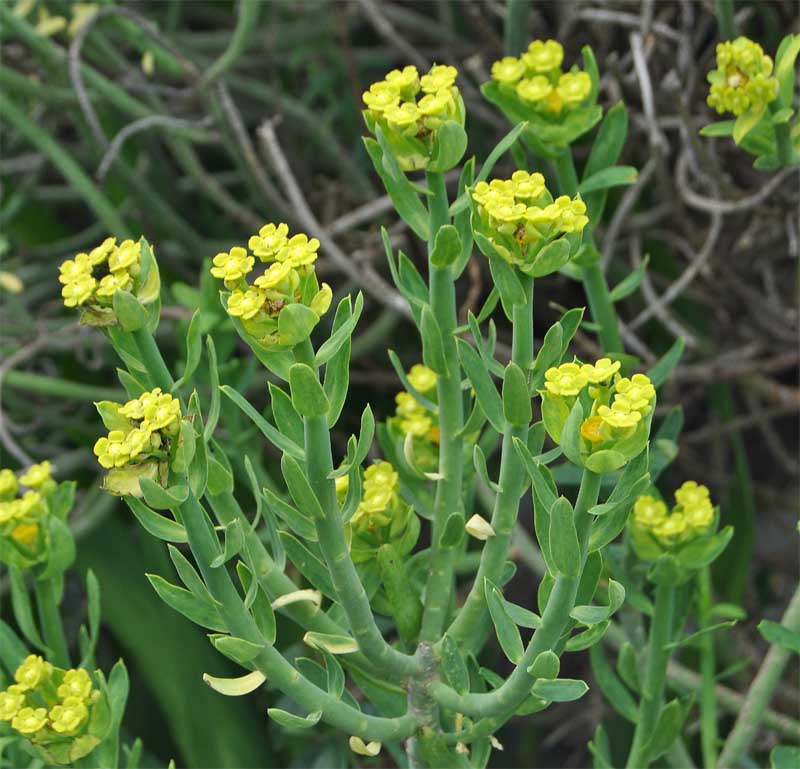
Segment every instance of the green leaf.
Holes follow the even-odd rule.
[[[520,269],[535,278],[547,276],[561,269],[570,259],[572,248],[569,239],[564,236],[545,245],[536,255],[532,264],[522,265]]]
[[[168,547],[169,554],[173,564],[181,580],[186,588],[201,600],[207,603],[214,603],[204,582],[194,567],[182,553],[176,548],[171,543]]]
[[[687,569],[698,569],[711,563],[725,550],[733,535],[733,526],[728,526],[712,536],[699,537],[691,541],[676,553],[677,561]]]
[[[733,134],[733,139],[736,144],[741,144],[745,138],[757,125],[761,120],[767,109],[765,104],[759,104],[756,108],[750,109],[737,117],[734,123]]]
[[[435,131],[431,151],[431,156],[427,168],[429,172],[445,173],[455,167],[461,160],[466,150],[467,144],[467,134],[462,125],[455,121],[447,120]]]
[[[337,655],[342,655],[356,653],[359,649],[358,643],[351,637],[347,635],[323,633],[310,631],[305,634],[303,641],[312,648],[322,651]]]
[[[416,401],[426,409],[434,413],[438,413],[438,405],[416,390],[408,379],[401,362],[394,350],[390,349],[387,352],[390,361],[402,384],[404,389],[412,395]]]
[[[489,260],[490,270],[493,282],[498,289],[506,316],[511,320],[514,305],[524,304],[526,298],[525,293],[519,278],[516,274],[513,267],[495,252],[490,242],[481,233],[475,232],[474,235],[476,243]]]
[[[497,162],[512,146],[517,140],[522,132],[528,125],[526,122],[520,122],[511,129],[501,140],[488,155],[478,175],[475,179],[475,183],[486,180]]]
[[[313,728],[320,720],[322,715],[322,711],[316,711],[311,713],[304,717],[299,716],[284,710],[277,708],[268,708],[267,712],[269,717],[285,729],[294,730],[303,730]]]
[[[468,670],[462,654],[456,642],[449,635],[445,635],[443,639],[441,650],[442,672],[447,683],[460,694],[466,694],[470,689],[470,684]]]
[[[253,578],[253,574],[240,560],[236,566],[239,578],[245,593],[245,607],[250,611],[264,640],[269,644],[274,644],[277,632],[275,615],[271,602],[257,580]]]
[[[325,514],[316,495],[311,487],[307,477],[307,471],[291,455],[283,454],[281,461],[282,473],[290,493],[301,512],[312,519],[323,519]]]
[[[524,649],[518,627],[506,613],[500,591],[489,579],[485,577],[484,584],[485,595],[491,618],[494,625],[497,637],[501,647],[507,657],[512,663],[517,664],[523,656]]]
[[[609,579],[608,589],[609,597],[609,602],[607,606],[594,606],[586,605],[574,607],[569,616],[578,622],[588,626],[596,625],[610,618],[622,605],[625,598],[625,589],[619,582]]]
[[[674,649],[694,645],[702,638],[721,629],[733,627],[738,623],[734,620],[729,620],[705,627],[685,637],[678,641],[664,645],[664,649]]]
[[[397,548],[389,542],[380,546],[377,553],[377,561],[381,582],[393,616],[399,634],[404,643],[411,645],[415,642],[419,632],[422,613],[422,606],[416,589],[409,589],[408,569]]]
[[[589,455],[584,462],[586,469],[598,474],[610,473],[623,467],[627,460],[625,455],[615,450],[600,450]]]
[[[139,499],[131,496],[125,496],[124,499],[129,508],[142,526],[148,533],[157,538],[167,542],[178,543],[188,543],[188,536],[184,527],[178,523],[153,511]]]
[[[491,479],[489,475],[486,458],[479,444],[475,444],[473,448],[473,462],[478,478],[490,488],[494,493],[500,493],[500,486]]]
[[[375,170],[381,179],[394,205],[395,210],[421,240],[427,242],[429,229],[427,212],[414,188],[400,168],[379,128],[375,131],[379,141],[364,137],[364,143]]]
[[[607,702],[624,718],[632,723],[638,723],[638,707],[632,695],[617,676],[611,667],[606,657],[601,644],[596,644],[590,648],[590,659],[593,673],[596,681]]]
[[[340,301],[340,306],[345,303],[349,318],[334,330],[329,339],[322,344],[315,355],[315,365],[320,366],[328,362],[352,336],[363,309],[363,295],[360,291],[356,297],[355,304],[351,312],[350,307],[351,301],[349,295]],[[337,316],[339,311],[337,307]]]
[[[560,438],[560,444],[564,451],[565,456],[575,465],[579,466],[583,466],[583,459],[581,454],[580,445],[581,440],[580,431],[581,426],[584,420],[583,406],[580,398],[577,398],[566,419],[563,425]]]
[[[143,329],[148,320],[148,316],[147,311],[139,301],[133,294],[125,290],[119,289],[114,292],[112,301],[114,313],[123,331],[127,333],[131,333]]]
[[[216,351],[212,336],[209,334],[206,338],[206,344],[209,361],[208,365],[210,384],[210,392],[211,402],[204,429],[204,441],[209,442],[212,438],[218,422],[220,410],[219,376]]]
[[[439,546],[446,549],[456,547],[462,540],[464,535],[465,527],[464,515],[460,512],[456,511],[451,513],[446,520],[442,530],[439,542]]]
[[[303,544],[288,532],[280,530],[279,535],[289,559],[310,583],[322,593],[333,601],[338,601],[338,597],[332,583],[327,565],[315,555]]]
[[[144,495],[144,499],[149,506],[158,510],[175,510],[188,499],[189,490],[187,486],[181,485],[176,485],[166,489],[154,481],[143,476],[140,480],[140,487]]]
[[[421,332],[423,351],[423,363],[441,376],[448,376],[449,374],[444,348],[444,342],[439,325],[430,306],[426,304],[422,309],[421,318]]]
[[[590,193],[608,189],[609,188],[633,184],[636,180],[638,175],[637,169],[631,166],[610,166],[583,179],[580,184],[578,190],[581,195],[586,195]]]
[[[74,563],[76,551],[75,540],[69,527],[66,522],[59,518],[51,515],[47,527],[47,532],[50,542],[50,551],[48,560],[44,569],[38,576],[39,580],[53,579],[64,573]]]
[[[273,445],[280,450],[301,461],[305,459],[305,453],[303,449],[291,440],[282,434],[273,426],[241,395],[234,389],[227,385],[223,385],[220,390],[238,406]]]
[[[531,398],[529,394],[527,379],[521,368],[512,361],[506,366],[502,389],[502,399],[504,415],[507,422],[514,427],[521,427],[526,426],[531,422],[532,416]]]
[[[578,577],[581,569],[581,558],[580,547],[574,522],[572,506],[566,498],[562,496],[557,499],[550,509],[549,543],[554,565],[559,572],[569,577]]]
[[[228,562],[232,558],[242,551],[245,542],[241,519],[235,518],[224,527],[224,543],[223,552],[214,558],[209,565],[213,568],[217,568]]]
[[[191,423],[185,418],[180,424],[180,430],[177,444],[174,450],[173,456],[170,467],[175,473],[182,474],[187,473],[196,451],[196,441],[194,429]]]
[[[795,70],[795,62],[800,52],[800,34],[789,34],[782,39],[775,56],[775,76],[779,82],[779,102],[784,107],[792,107],[792,95],[796,85]]]
[[[304,441],[304,428],[302,419],[295,409],[290,396],[282,389],[270,381],[268,384],[273,418],[279,431],[300,447]]]
[[[296,363],[290,368],[289,379],[292,402],[297,412],[305,417],[326,416],[330,407],[327,397],[315,371],[307,365],[302,363]]]
[[[186,360],[184,370],[181,376],[175,383],[171,389],[173,393],[178,391],[181,387],[188,383],[195,372],[200,362],[202,349],[201,332],[203,320],[199,309],[194,312],[190,321],[187,333],[186,342]]]
[[[323,388],[330,404],[330,409],[327,416],[327,421],[329,428],[333,427],[338,420],[345,402],[349,385],[349,367],[352,341],[349,335],[340,348],[327,363],[325,373]],[[332,337],[341,326],[346,323],[350,316],[349,304],[339,303],[332,327]]]
[[[560,660],[557,654],[550,650],[546,650],[537,655],[532,665],[527,668],[527,672],[532,676],[538,679],[544,679],[548,680],[557,679],[560,669]]]
[[[792,630],[781,624],[767,620],[762,620],[757,627],[759,631],[768,643],[793,652],[800,655],[800,633]]]
[[[589,689],[588,685],[582,680],[570,679],[559,679],[553,680],[539,679],[533,683],[532,692],[535,696],[553,702],[567,702],[580,699]]]
[[[295,302],[284,306],[278,317],[278,338],[282,347],[292,347],[308,339],[319,321],[319,316],[307,305]]]
[[[610,293],[611,302],[617,302],[635,292],[638,288],[645,274],[650,257],[646,254],[636,269],[632,272],[613,288]]]
[[[800,764],[800,747],[784,745],[780,745],[773,748],[770,754],[770,765],[771,769],[796,769]],[[800,42],[800,35],[798,39]]]
[[[457,347],[460,361],[468,377],[483,411],[492,426],[500,433],[504,432],[505,418],[503,407],[503,402],[481,358],[472,346],[462,339],[457,339]]]
[[[171,584],[158,575],[152,574],[145,574],[147,578],[161,599],[174,610],[180,613],[196,624],[218,632],[226,632],[226,627],[214,605],[201,600],[195,595],[189,591]]]
[[[586,630],[568,639],[565,645],[565,650],[571,652],[581,651],[590,648],[599,642],[605,635],[610,625],[610,621],[606,620],[590,627]]]
[[[652,368],[647,371],[647,375],[651,380],[654,387],[658,387],[666,381],[681,359],[685,346],[685,340],[678,337],[670,348]]]
[[[536,356],[531,376],[531,391],[536,393],[543,385],[545,372],[550,368],[559,363],[562,356],[563,342],[563,330],[561,324],[557,322],[549,328],[545,335],[543,342]]]
[[[703,137],[712,137],[716,138],[721,137],[733,137],[734,121],[730,120],[718,121],[702,127],[699,132]]]
[[[643,749],[643,753],[647,758],[648,763],[654,761],[662,755],[667,752],[679,735],[684,721],[684,714],[679,701],[675,699],[662,708],[649,740]]]
[[[16,566],[9,564],[8,569],[11,594],[12,613],[19,629],[28,642],[43,652],[49,657],[50,651],[42,639],[37,628],[23,572]]]
[[[244,639],[228,635],[223,635],[212,638],[212,643],[217,651],[243,667],[247,666],[262,653],[264,647],[259,644],[253,643]]]
[[[441,267],[448,267],[454,263],[461,253],[462,245],[461,239],[457,230],[453,225],[446,224],[441,226],[437,232],[433,249],[430,255],[430,261],[434,266]]]

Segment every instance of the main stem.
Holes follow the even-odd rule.
[[[791,165],[792,157],[792,145],[790,123],[787,121],[780,124],[773,124],[774,135],[775,135],[777,157],[781,167],[787,167]],[[773,115],[778,109],[778,101],[773,101],[770,105],[770,111]]]
[[[506,425],[503,436],[499,480],[500,490],[496,496],[491,522],[495,535],[487,540],[483,548],[480,564],[471,589],[463,607],[448,630],[448,634],[464,647],[474,653],[480,648],[483,634],[479,632],[487,613],[484,590],[485,578],[495,583],[501,573],[515,527],[524,486],[525,471],[513,443],[515,438],[527,443],[528,426],[518,427]],[[512,360],[527,374],[530,370],[533,358],[533,278],[520,274],[526,298],[524,304],[515,305],[512,314]]]
[[[598,261],[581,268],[583,283],[593,320],[600,326],[599,337],[604,353],[625,352],[620,334],[618,320],[606,279]],[[560,190],[564,195],[575,196],[578,191],[578,180],[571,152],[568,147],[553,160],[557,175]],[[597,252],[591,228],[587,225],[583,234],[583,243]]]
[[[152,334],[147,328],[144,327],[132,333],[133,338],[147,372],[153,385],[159,387],[165,392],[169,392],[174,383],[172,376],[168,369]]]
[[[714,769],[717,762],[717,713],[715,683],[715,658],[713,636],[708,632],[701,640],[701,661],[702,687],[700,704],[701,726],[701,741],[704,769]],[[698,615],[698,622],[700,629],[711,626],[712,588],[710,566],[705,566],[698,571],[697,578],[698,589],[697,593]]]
[[[70,661],[68,647],[59,611],[59,601],[56,580],[52,579],[34,580],[34,589],[37,601],[37,605],[45,643],[50,649],[53,655],[51,661],[58,667],[66,669],[70,667]]]
[[[646,669],[639,710],[639,716],[629,757],[626,765],[628,769],[645,769],[650,764],[644,752],[646,744],[653,734],[662,705],[665,677],[670,655],[670,651],[664,647],[671,641],[674,609],[675,591],[672,585],[658,584],[655,590],[653,617],[651,624]]]
[[[463,441],[460,433],[464,423],[460,368],[455,337],[457,319],[454,281],[451,268],[435,266],[429,259],[429,298],[431,309],[441,331],[447,374],[438,374],[437,385],[440,436],[439,453],[439,478],[436,489],[425,603],[420,633],[420,642],[436,642],[442,634],[453,594],[453,570],[457,548],[441,548],[440,543],[445,523],[451,513],[461,511],[463,505],[462,501]],[[432,252],[439,228],[449,221],[447,192],[443,175],[439,173],[427,173],[427,182],[433,194],[429,201],[430,229],[428,248],[429,257]]]

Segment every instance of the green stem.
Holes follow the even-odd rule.
[[[446,522],[451,513],[462,511],[463,442],[460,432],[464,422],[460,369],[455,338],[457,319],[454,278],[450,266],[442,267],[432,264],[429,257],[429,303],[442,335],[446,374],[439,373],[437,379],[437,395],[440,435],[438,472],[441,476],[436,485],[426,596],[420,633],[420,642],[434,642],[439,639],[445,625],[453,594],[453,576],[457,548],[441,548],[440,541]],[[429,201],[430,225],[428,252],[430,258],[439,228],[449,221],[447,192],[443,173],[427,173],[428,185],[433,194]]]
[[[792,153],[791,130],[790,123],[787,121],[779,124],[773,124],[776,145],[777,157],[781,167],[787,167],[791,165],[792,161]],[[770,112],[773,114],[778,111],[779,101],[777,100],[770,103]]]
[[[60,598],[58,594],[60,590],[56,584],[57,580],[51,578],[43,580],[34,579],[34,589],[36,597],[39,616],[45,642],[52,652],[51,662],[60,668],[67,669],[71,666],[68,647],[59,611]]]
[[[717,758],[717,711],[715,687],[715,652],[712,634],[708,633],[701,640],[701,659],[700,666],[702,677],[702,689],[700,703],[701,729],[701,741],[704,769],[715,769]],[[697,575],[698,591],[697,589],[698,619],[699,629],[711,626],[712,590],[710,566],[705,566],[698,571]]]
[[[714,8],[719,28],[719,37],[723,40],[732,40],[736,37],[737,32],[734,14],[733,0],[715,0]]]
[[[441,705],[474,718],[486,718],[502,716],[510,717],[529,694],[534,680],[526,670],[541,652],[555,649],[569,620],[569,615],[575,604],[580,577],[558,574],[542,617],[542,624],[536,631],[518,664],[503,684],[492,692],[461,695],[442,682],[434,682],[430,688],[431,694]],[[574,513],[576,528],[582,553],[582,563],[585,564],[590,523],[589,508],[596,504],[600,487],[601,476],[584,469]]]
[[[528,40],[527,23],[531,0],[507,0],[507,8],[504,23],[504,47],[506,56],[517,56],[522,53]]]
[[[205,583],[214,599],[218,602],[220,614],[229,632],[233,635],[262,647],[262,651],[253,661],[254,666],[264,674],[270,682],[310,712],[320,711],[325,721],[349,734],[356,734],[366,739],[384,741],[409,737],[416,729],[416,720],[410,715],[394,718],[375,717],[363,714],[305,679],[279,651],[266,643],[255,622],[245,608],[241,598],[226,568],[213,568],[209,565],[219,553],[220,547],[207,516],[194,495],[190,494],[189,498],[181,507],[181,516],[187,531],[190,547]]]
[[[598,261],[581,267],[582,279],[593,321],[600,326],[599,337],[604,353],[625,352],[620,334],[617,316],[605,276]],[[553,160],[557,176],[559,188],[562,193],[573,197],[578,191],[578,179],[571,152],[568,148]],[[598,254],[591,229],[587,224],[583,234],[583,242],[593,253]]]
[[[672,585],[658,584],[655,591],[653,617],[651,622],[647,660],[639,711],[639,719],[636,726],[633,742],[627,763],[627,769],[645,769],[650,764],[644,750],[646,744],[652,737],[662,705],[666,671],[671,652],[665,648],[671,641],[675,598],[675,589]]]
[[[262,5],[262,0],[240,0],[238,7],[238,12],[236,25],[227,48],[215,63],[208,69],[203,78],[202,86],[207,87],[231,68],[247,49],[257,28],[258,18]]]
[[[324,512],[324,519],[315,521],[320,548],[330,571],[333,584],[346,615],[353,635],[363,653],[374,666],[397,676],[407,676],[417,672],[419,665],[416,658],[398,651],[388,644],[376,624],[368,598],[351,557],[336,497],[334,481],[330,477],[333,467],[329,429],[326,416],[304,417],[306,464],[309,482]],[[314,368],[313,349],[309,340],[294,349],[298,360]]]
[[[29,372],[11,370],[2,375],[2,384],[9,387],[47,395],[53,397],[59,397],[81,401],[98,401],[103,400],[122,401],[126,400],[126,394],[123,389],[98,386],[76,382]]]
[[[772,646],[766,656],[759,671],[751,684],[732,730],[729,734],[719,758],[718,765],[722,767],[735,767],[741,764],[756,733],[761,716],[767,707],[791,654],[791,650],[778,646]],[[780,623],[787,629],[795,633],[800,632],[800,585],[798,585]]]
[[[474,653],[478,652],[482,639],[482,634],[475,631],[485,623],[486,607],[484,587],[486,579],[497,582],[506,560],[519,509],[519,502],[523,492],[526,473],[513,443],[515,438],[527,443],[528,427],[514,427],[507,424],[503,435],[499,481],[500,490],[495,498],[491,522],[495,535],[487,540],[483,548],[479,567],[469,594],[461,610],[447,632],[455,640]],[[520,275],[526,297],[524,304],[515,305],[512,314],[512,360],[526,373],[530,371],[533,358],[533,280],[530,276]]]
[[[154,387],[159,387],[165,392],[169,392],[175,383],[168,369],[152,334],[145,326],[144,327],[132,333],[133,338],[141,357],[142,361]]]

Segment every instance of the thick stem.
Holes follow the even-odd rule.
[[[569,615],[574,607],[580,578],[558,574],[542,617],[542,624],[536,631],[521,659],[503,685],[491,692],[462,695],[440,681],[431,685],[431,692],[440,705],[474,718],[486,718],[504,715],[509,717],[529,694],[534,680],[526,670],[541,652],[554,649],[557,645],[569,619]],[[586,559],[590,518],[588,511],[597,501],[600,485],[601,476],[584,469],[580,490],[575,507],[575,523],[582,554],[582,564]]]
[[[639,716],[629,757],[626,765],[628,769],[645,769],[650,765],[644,750],[648,741],[652,736],[662,706],[665,677],[671,651],[665,648],[671,642],[674,609],[675,589],[670,585],[658,584],[655,590],[653,617],[651,624],[646,668],[639,710]]]
[[[752,682],[733,728],[728,737],[719,758],[718,765],[722,767],[735,767],[741,764],[756,733],[761,716],[768,704],[791,655],[790,650],[777,646],[772,646],[766,656],[758,673]],[[800,584],[794,594],[781,621],[784,627],[795,633],[800,632]]]
[[[34,588],[40,621],[45,643],[50,649],[52,653],[50,661],[58,667],[67,669],[71,666],[68,647],[59,611],[59,589],[54,579],[38,580],[34,579]]]
[[[582,278],[592,318],[600,326],[599,337],[604,353],[625,352],[619,330],[617,317],[605,276],[599,263],[581,266]],[[556,171],[559,187],[562,193],[573,197],[578,191],[578,179],[571,151],[568,147],[564,152],[558,155],[553,161]],[[583,243],[596,250],[593,235],[588,225],[583,232]]]
[[[440,440],[439,447],[439,479],[436,486],[426,598],[420,634],[420,642],[436,642],[443,631],[453,594],[453,573],[457,548],[440,548],[440,539],[448,516],[462,509],[463,440],[460,434],[464,421],[460,366],[455,339],[457,320],[454,281],[451,268],[433,265],[429,258],[430,306],[442,334],[444,358],[448,370],[446,375],[439,374],[437,380]],[[429,203],[430,221],[429,256],[432,252],[436,235],[440,227],[449,221],[447,193],[443,174],[429,173],[426,178],[433,195]]]
[[[701,729],[701,741],[704,769],[714,769],[717,761],[717,711],[715,685],[715,653],[712,633],[708,633],[701,640],[701,661],[702,687],[700,703]],[[710,567],[706,566],[698,571],[697,578],[698,588],[697,592],[698,622],[700,630],[711,625],[712,592]]]
[[[792,144],[790,123],[787,121],[780,124],[773,124],[773,128],[775,137],[777,157],[781,167],[788,167],[792,161]],[[773,115],[778,109],[778,101],[774,101],[770,103],[770,111]]]
[[[448,635],[474,653],[479,650],[483,634],[477,631],[484,623],[487,612],[484,589],[485,579],[496,582],[501,574],[514,530],[524,486],[525,470],[513,444],[515,438],[527,443],[528,427],[513,427],[507,424],[503,437],[499,478],[500,492],[496,495],[491,523],[496,535],[486,541],[481,554],[481,561],[470,592],[460,612],[448,630]],[[514,306],[512,329],[512,360],[527,374],[530,370],[533,358],[533,278],[520,274],[527,298],[524,304]]]
[[[169,392],[175,383],[168,369],[152,334],[147,328],[142,328],[132,333],[133,338],[147,372],[153,385],[160,388],[165,392]]]

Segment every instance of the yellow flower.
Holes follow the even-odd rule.
[[[717,68],[707,76],[711,86],[707,103],[719,113],[730,112],[738,116],[752,109],[762,109],[777,97],[779,85],[777,79],[772,77],[773,61],[763,50],[759,44],[745,37],[740,37],[735,40],[721,43],[717,45]]]
[[[417,105],[419,112],[426,117],[442,116],[447,114],[448,110],[452,104],[452,96],[448,90],[444,89],[434,93],[428,93],[420,99]]]
[[[491,70],[491,75],[492,79],[500,83],[509,84],[513,84],[520,80],[525,74],[526,68],[525,64],[520,59],[511,56],[507,56],[493,63]]]
[[[266,300],[266,294],[261,290],[254,288],[250,288],[245,292],[238,290],[233,291],[227,301],[227,310],[228,314],[234,317],[239,317],[245,320],[251,320],[262,308]]]
[[[277,224],[270,223],[265,225],[259,230],[259,234],[251,237],[248,242],[249,249],[262,261],[267,261],[275,258],[288,242],[288,225],[284,223]]]
[[[71,6],[71,20],[67,29],[67,34],[71,37],[75,37],[80,30],[99,9],[99,5],[95,3],[89,3],[77,2]]]
[[[641,420],[642,416],[639,411],[630,410],[627,404],[617,399],[616,398],[611,408],[602,404],[598,409],[598,414],[606,424],[612,427],[621,428],[627,428],[634,427]]]
[[[120,430],[109,431],[108,436],[99,438],[95,444],[93,450],[101,466],[107,469],[124,466],[127,462],[129,458],[129,448],[126,439],[126,433]]]
[[[11,721],[23,706],[25,702],[25,698],[24,691],[18,686],[11,685],[7,690],[0,692],[0,721]]]
[[[512,173],[511,182],[515,198],[525,201],[539,198],[545,191],[545,181],[543,175],[537,172],[530,174],[523,170],[519,170]]]
[[[479,182],[471,192],[473,199],[480,205],[484,206],[501,201],[513,204],[514,200],[514,186],[512,181],[508,180],[493,179],[489,184],[484,181]]]
[[[127,270],[140,262],[141,254],[141,246],[140,242],[128,239],[115,248],[108,258],[109,269],[115,273],[120,271]]]
[[[285,246],[281,249],[276,258],[282,262],[287,262],[293,267],[298,267],[312,264],[317,260],[317,252],[320,246],[320,241],[316,238],[309,239],[306,234],[300,233],[292,237]]]
[[[38,688],[41,684],[49,678],[53,671],[53,666],[38,655],[29,655],[17,669],[14,676],[20,691],[26,691]]]
[[[16,518],[21,517],[22,511],[20,500],[13,500],[9,501],[0,501],[0,524],[6,523]]]
[[[370,490],[379,487],[388,487],[393,490],[397,488],[399,481],[399,476],[390,463],[386,461],[380,461],[367,468],[364,475],[364,490]]]
[[[7,468],[0,470],[0,497],[8,497],[16,494],[18,487],[17,479],[13,471]]]
[[[421,364],[414,364],[408,373],[408,380],[412,386],[421,393],[426,393],[434,389],[437,384],[437,376],[435,372],[426,366]]]
[[[238,284],[253,268],[255,259],[248,254],[247,250],[241,247],[234,247],[228,252],[222,252],[215,255],[212,261],[214,266],[210,270],[213,276],[224,281],[225,286],[230,289],[234,289]]]
[[[313,298],[309,306],[312,311],[319,317],[325,314],[329,309],[332,299],[332,288],[326,283],[322,283],[319,291]]]
[[[61,734],[67,735],[76,732],[88,718],[88,710],[83,700],[77,697],[66,697],[61,704],[51,708],[49,716],[53,730]]]
[[[84,275],[84,276],[66,285],[62,289],[62,295],[65,306],[70,307],[82,306],[93,294],[97,281],[90,275]]]
[[[37,732],[45,726],[47,722],[47,709],[43,707],[37,708],[26,707],[19,710],[12,720],[11,726],[21,734],[32,734]]]
[[[133,282],[129,274],[123,271],[120,271],[103,276],[97,288],[96,292],[97,296],[106,296],[110,297],[119,290],[128,290],[132,287]]]
[[[458,75],[458,71],[455,67],[446,65],[434,65],[426,75],[422,76],[420,82],[421,90],[427,94],[433,94],[438,92],[443,89],[448,89],[453,86]]]
[[[516,86],[516,93],[521,100],[534,104],[546,99],[552,90],[551,82],[544,76],[538,75],[534,77],[522,79]]]
[[[42,37],[49,37],[54,35],[65,29],[67,25],[67,19],[61,16],[51,14],[49,10],[45,7],[38,8],[38,19],[35,28],[35,32]]]
[[[167,393],[159,396],[156,402],[148,405],[144,412],[144,424],[152,431],[163,429],[180,418],[180,402]]]
[[[600,358],[594,365],[590,364],[583,364],[581,370],[586,376],[589,383],[596,384],[600,384],[606,382],[615,374],[619,371],[621,365],[619,361],[612,362],[609,358]]]
[[[656,391],[649,378],[643,374],[635,374],[631,379],[622,378],[617,381],[615,387],[615,401],[624,404],[627,410],[638,412],[643,416],[649,413],[651,404],[656,395]]]
[[[554,395],[561,396],[575,396],[585,387],[588,382],[586,375],[581,371],[581,367],[574,363],[565,363],[557,367],[552,367],[545,372],[545,387],[548,392]]]
[[[554,206],[557,213],[558,223],[558,228],[564,232],[571,233],[582,231],[588,222],[588,217],[585,216],[586,206],[584,202],[579,198],[571,199],[565,195],[557,198],[552,205]]]
[[[39,525],[35,523],[21,523],[14,528],[10,535],[14,540],[29,548],[33,545],[39,533]]]
[[[701,485],[694,481],[690,480],[683,483],[675,493],[676,502],[684,508],[690,508],[699,506],[710,502],[710,494],[709,490],[705,485]]]
[[[38,491],[29,490],[18,500],[19,510],[18,517],[23,517],[40,511],[35,510],[36,506],[43,507],[43,499],[41,495]]]
[[[701,533],[707,530],[712,525],[714,514],[711,503],[692,508],[684,508],[683,512],[689,526],[696,532]]]
[[[369,110],[377,114],[384,113],[387,109],[398,106],[400,97],[398,90],[384,80],[371,84],[369,91],[365,91],[362,95],[362,100]]]
[[[515,224],[520,222],[525,216],[527,208],[524,203],[514,202],[512,197],[511,199],[501,199],[494,201],[487,201],[485,207],[489,215],[498,221]]]
[[[103,263],[115,249],[116,243],[116,237],[108,237],[101,244],[90,251],[88,255],[88,259],[93,266],[97,266]]]
[[[272,263],[266,271],[254,281],[254,285],[262,289],[276,288],[291,272],[293,268],[291,261],[277,261]]]
[[[146,422],[141,428],[133,429],[127,435],[125,441],[126,446],[130,459],[134,459],[146,449],[150,447],[151,443],[151,434],[152,428],[150,424]]]
[[[416,104],[412,102],[406,102],[400,105],[388,108],[384,114],[390,127],[399,128],[407,127],[415,124],[420,117],[421,114]]]
[[[688,531],[688,524],[684,515],[679,512],[674,512],[653,528],[654,534],[660,539],[668,543],[676,541],[684,536]]]
[[[143,418],[145,409],[153,403],[157,402],[158,398],[162,395],[162,389],[157,387],[151,391],[144,393],[138,398],[129,401],[119,408],[119,414],[125,418],[139,420]]]
[[[525,66],[533,72],[542,73],[551,71],[560,67],[563,61],[564,52],[561,44],[556,41],[550,39],[545,41],[537,40],[530,43],[527,51],[522,57]]]
[[[563,103],[567,105],[575,105],[580,103],[590,94],[592,85],[590,76],[585,72],[580,71],[572,73],[566,73],[560,76],[556,90]]]
[[[19,483],[32,488],[38,488],[51,479],[51,463],[45,459],[43,462],[31,466],[24,474],[19,477]]]
[[[74,260],[66,260],[60,265],[59,272],[59,281],[63,284],[69,284],[83,279],[92,275],[92,263],[89,256],[85,253],[80,253],[75,256]]]
[[[70,697],[78,698],[82,700],[87,699],[91,693],[92,687],[92,681],[87,671],[82,668],[67,670],[61,683],[57,690],[58,696],[63,699]]]
[[[601,430],[603,423],[602,417],[596,416],[591,416],[582,423],[580,430],[581,437],[593,443],[602,442],[605,438],[602,433]]]
[[[408,98],[416,94],[419,89],[420,84],[418,72],[417,68],[412,65],[407,65],[401,70],[396,69],[389,72],[385,78],[385,82],[397,91],[400,95]]]
[[[643,528],[651,528],[661,523],[667,516],[667,508],[664,502],[648,495],[643,495],[638,498],[634,504],[633,515],[634,523]]]

